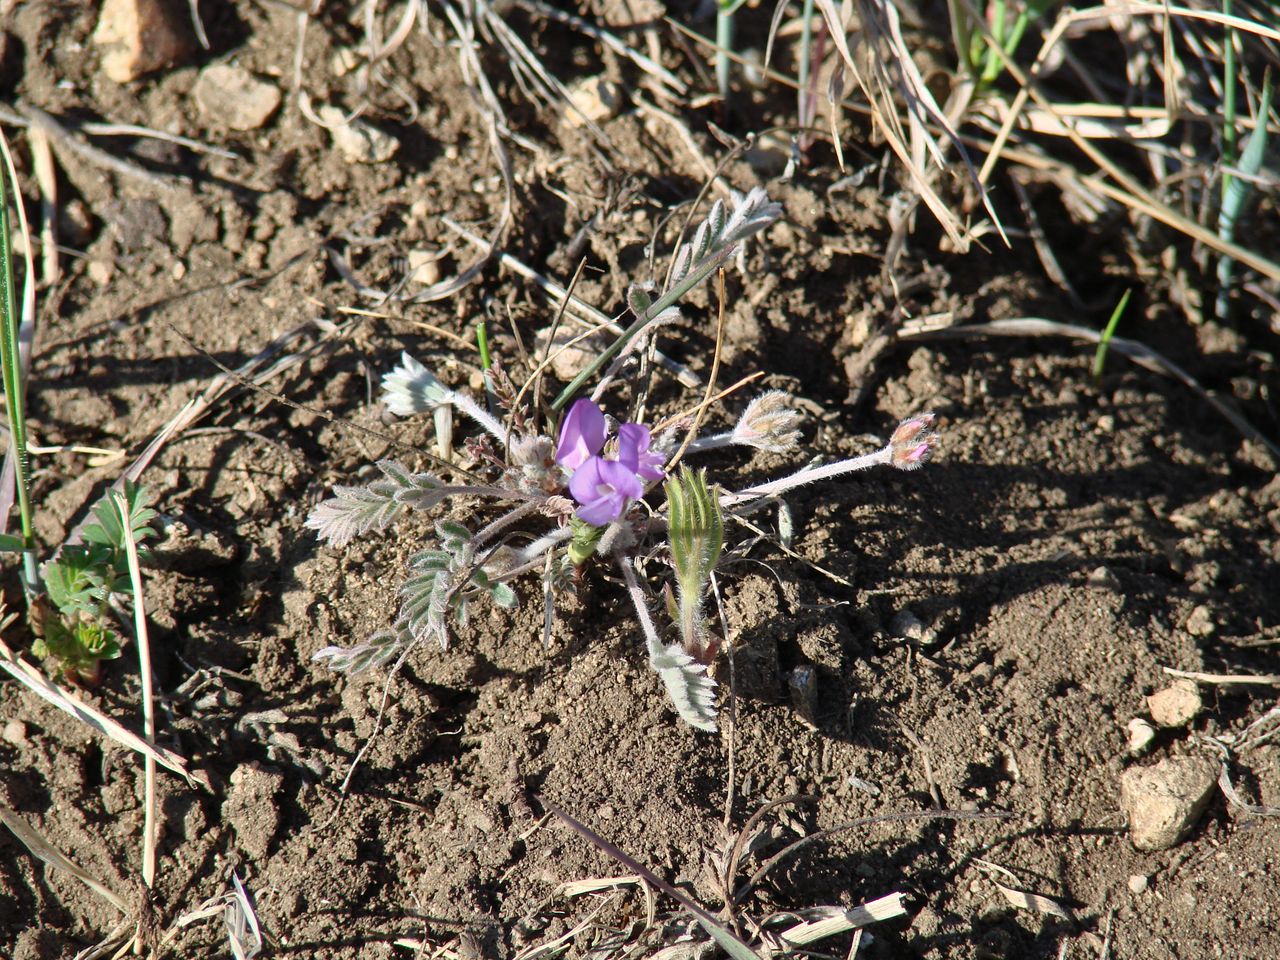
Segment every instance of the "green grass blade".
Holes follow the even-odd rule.
[[[1123,295],[1112,313],[1108,323],[1101,336],[1096,348],[1092,372],[1095,381],[1101,379],[1104,368],[1109,343],[1128,304],[1132,290],[1127,288]]]
[[[30,471],[25,416],[25,396],[19,342],[21,319],[17,308],[8,204],[11,196],[16,205],[21,202],[7,142],[0,131],[0,142],[4,163],[0,165],[0,366],[10,427],[11,454],[15,459],[16,471],[15,478],[22,536],[24,559],[23,568],[24,584],[29,593],[38,588],[38,580],[34,551],[33,517],[29,494]]]

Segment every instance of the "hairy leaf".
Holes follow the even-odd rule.
[[[711,732],[717,730],[715,696],[716,682],[708,676],[706,665],[697,662],[678,645],[650,649],[650,665],[659,674],[680,717],[696,729]]]

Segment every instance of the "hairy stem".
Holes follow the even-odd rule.
[[[774,496],[803,485],[881,465],[889,465],[892,461],[892,446],[886,446],[880,450],[858,457],[821,466],[804,469],[785,477],[736,493],[725,494],[720,497],[720,504],[727,507],[764,497]]]

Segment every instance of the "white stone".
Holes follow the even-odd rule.
[[[213,123],[233,130],[246,131],[260,128],[280,106],[282,95],[277,85],[256,79],[249,71],[231,64],[213,64],[202,70],[193,88],[193,95],[200,110]]]
[[[1131,840],[1136,849],[1147,851],[1168,849],[1180,842],[1191,830],[1207,806],[1216,784],[1216,768],[1209,760],[1199,757],[1174,757],[1148,767],[1130,767],[1121,776],[1121,804],[1128,818]]]
[[[1176,681],[1170,686],[1155,693],[1147,698],[1148,709],[1155,723],[1161,727],[1170,728],[1184,727],[1203,711],[1203,701],[1198,685],[1192,680],[1183,678]]]
[[[398,150],[399,142],[395,137],[359,119],[348,121],[342,110],[329,104],[318,108],[317,114],[328,130],[335,145],[350,163],[380,163],[391,159]]]
[[[184,22],[178,19],[175,6],[159,0],[105,0],[92,39],[93,44],[101,48],[101,66],[104,73],[116,83],[128,83],[146,74],[171,65],[183,58],[190,47]]]
[[[408,275],[409,282],[424,286],[431,286],[439,281],[441,274],[439,263],[440,255],[434,251],[415,249],[409,251],[407,255]]]
[[[1134,718],[1129,721],[1127,727],[1129,739],[1128,746],[1128,751],[1131,756],[1138,756],[1145,752],[1150,746],[1156,735],[1155,729],[1150,722],[1142,718]]]

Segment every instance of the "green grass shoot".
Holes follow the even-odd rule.
[[[1092,373],[1095,380],[1100,380],[1104,371],[1105,360],[1110,341],[1128,304],[1132,290],[1127,288],[1114,309],[1097,345],[1093,364]]]

